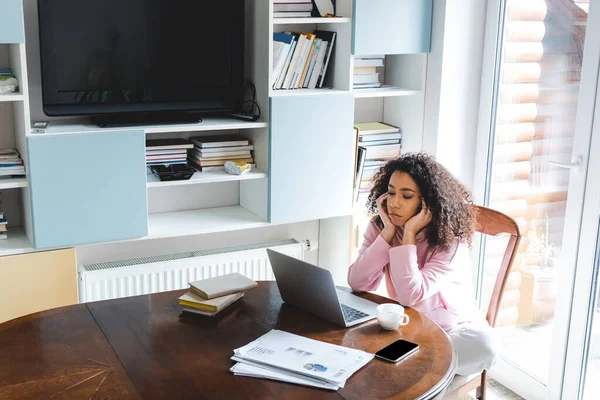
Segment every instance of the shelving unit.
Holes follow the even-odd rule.
[[[390,85],[383,85],[379,88],[354,89],[353,92],[355,98],[370,98],[387,97],[408,96],[412,96],[417,95],[422,93],[418,90],[412,90]]]
[[[307,96],[312,95],[321,95],[325,96],[348,92],[348,90],[344,90],[327,88],[321,88],[319,89],[301,89],[279,90],[273,90],[270,96],[273,97],[298,96],[303,96],[303,95]]]
[[[68,121],[52,122],[44,134],[72,134],[103,131],[121,131],[125,129],[142,129],[146,134],[163,133],[181,133],[198,132],[223,131],[253,129],[268,128],[268,123],[259,121],[253,122],[238,120],[231,118],[226,118],[206,117],[202,122],[195,124],[167,125],[152,125],[136,126],[129,128],[102,128],[85,121]]]
[[[11,102],[22,101],[25,99],[24,95],[18,92],[14,93],[6,94],[0,94],[0,102]]]
[[[44,210],[46,220],[37,211],[34,223],[32,211],[50,203],[51,189],[60,185],[63,195],[72,199],[64,204],[52,203],[63,217],[76,229],[79,218],[85,218],[85,210],[74,211],[78,204],[89,204],[102,198],[107,211],[138,210],[136,224],[150,227],[147,237],[113,233],[134,225],[133,221],[111,221],[111,226],[97,219],[90,219],[89,226],[76,243],[94,243],[100,240],[143,240],[237,230],[352,214],[351,177],[355,144],[351,123],[378,120],[402,127],[404,149],[421,150],[426,55],[389,55],[386,60],[384,88],[352,90],[353,49],[357,34],[363,38],[372,30],[363,23],[379,24],[364,11],[358,25],[354,5],[372,5],[364,0],[337,0],[337,18],[273,18],[273,1],[247,1],[246,5],[246,76],[256,85],[258,102],[262,110],[261,121],[249,122],[223,117],[208,117],[196,124],[136,126],[129,128],[101,128],[81,119],[73,118],[52,119],[45,134],[30,134],[30,120],[46,119],[41,110],[41,93],[39,49],[35,2],[25,2],[25,25],[31,62],[26,62],[24,44],[0,45],[0,67],[10,67],[18,73],[21,86],[21,93],[0,98],[0,108],[14,116],[10,136],[1,139],[19,149],[26,162],[28,149],[37,148],[37,172],[25,179],[0,180],[0,188],[19,195],[24,232],[38,244],[50,238],[55,222],[54,211]],[[256,169],[240,176],[217,172],[198,172],[188,181],[161,182],[143,167],[143,139],[188,137],[214,134],[238,134],[248,138],[254,147],[253,154]],[[307,32],[316,30],[336,31],[336,43],[329,63],[323,89],[273,90],[270,86],[273,55],[272,40],[274,32]],[[55,182],[45,187],[48,180],[60,178],[46,176],[43,168],[64,168],[76,161],[79,166],[85,164],[86,174],[100,182],[75,188]],[[393,30],[401,37],[412,34],[410,25],[384,24],[377,31]],[[121,181],[117,182],[106,174],[106,165],[118,165]],[[51,157],[41,144],[48,144],[56,154]],[[26,248],[16,236],[14,248]],[[27,69],[31,71],[31,90],[28,84]],[[391,7],[389,1],[372,7]],[[132,136],[136,136],[135,142],[122,142]],[[320,166],[323,159],[332,165]],[[325,191],[333,192],[324,198]]]
[[[27,167],[28,153],[26,138],[29,131],[28,82],[26,54],[25,44],[17,41],[3,44],[0,36],[0,68],[10,68],[19,82],[17,92],[8,94],[0,94],[0,149],[16,148]],[[27,176],[18,178],[6,177],[0,177],[0,191],[2,191],[2,209],[8,222],[8,238],[0,241],[0,256],[26,253],[35,251],[29,238],[30,228],[30,221],[29,216],[24,210],[23,204],[28,198],[29,181]]]
[[[0,257],[4,256],[29,253],[35,251],[30,241],[22,227],[10,227],[9,230],[9,235],[8,239],[4,240],[0,240]]]
[[[161,187],[178,186],[202,184],[226,182],[231,182],[247,180],[267,178],[267,174],[259,170],[253,170],[241,175],[235,175],[220,171],[210,172],[196,172],[189,180],[165,181],[161,181],[155,176],[149,172],[147,176],[147,187]]]
[[[149,232],[148,236],[141,239],[153,239],[221,232],[247,229],[268,226],[267,222],[241,206],[224,207],[153,214],[149,214]]]
[[[273,18],[273,25],[279,25],[302,24],[345,24],[351,22],[351,18],[343,17],[338,17],[334,18],[328,17],[313,17],[309,18]]]
[[[29,186],[27,178],[1,178],[0,176],[0,190],[8,189],[21,188],[25,188]]]

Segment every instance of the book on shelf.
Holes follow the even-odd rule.
[[[379,80],[379,73],[372,73],[370,74],[355,74],[353,75],[354,85],[359,84],[376,83],[380,83]]]
[[[194,148],[195,146],[201,149],[210,148],[221,147],[244,146],[249,146],[249,140],[237,135],[215,135],[213,136],[204,136],[194,137],[190,139],[193,144],[190,148]]]
[[[382,86],[383,85],[379,82],[375,82],[377,83],[357,83],[353,84],[353,88],[356,89],[362,89],[377,88],[381,88]]]
[[[226,171],[224,165],[217,165],[219,166],[199,167],[194,167],[197,169],[202,172],[222,172]],[[252,163],[249,163],[252,169],[256,169],[256,164]]]
[[[315,33],[319,39],[326,41],[328,45],[327,45],[325,57],[323,64],[323,66],[319,72],[319,77],[317,83],[318,87],[323,87],[323,85],[333,50],[337,34],[336,32],[326,31],[320,30],[316,30]]]
[[[159,150],[182,149],[193,148],[193,144],[188,140],[179,138],[173,139],[150,139],[146,140],[146,150]]]
[[[187,148],[183,148],[185,149],[172,149],[166,150],[168,149],[156,150],[146,150],[146,155],[157,155],[178,154],[184,154],[187,152]]]
[[[245,158],[251,156],[251,152],[248,150],[231,151],[223,152],[210,152],[208,153],[200,151],[194,150],[190,150],[189,154],[195,157],[200,159],[221,158]]]
[[[313,3],[310,1],[303,0],[295,2],[289,2],[277,0],[273,3],[273,12],[307,12],[311,13],[313,10]]]
[[[359,131],[360,135],[367,135],[389,133],[396,133],[401,132],[399,128],[395,126],[380,122],[369,122],[365,123],[358,123],[354,125]]]
[[[220,166],[224,166],[227,161],[242,161],[248,163],[253,163],[255,159],[251,158],[233,159],[235,158],[224,158],[217,160],[200,160],[194,157],[189,157],[188,162],[192,164],[193,167],[199,167]]]
[[[273,60],[272,69],[271,86],[274,85],[277,78],[281,73],[283,69],[294,40],[294,35],[282,32],[277,32],[273,34]]]
[[[191,291],[198,296],[206,300],[224,296],[239,292],[243,292],[257,287],[259,285],[254,281],[239,273],[231,273],[212,278],[195,281],[189,283]]]
[[[220,147],[208,148],[202,148],[198,151],[203,154],[216,153],[229,153],[243,151],[249,151],[254,150],[254,146],[252,145],[243,145],[239,146],[234,146],[226,147],[218,148]]]
[[[377,73],[377,68],[375,67],[355,67],[353,73],[356,75],[366,74],[370,74]]]
[[[358,197],[363,174],[364,164],[366,160],[366,155],[367,151],[366,147],[358,146],[357,158],[356,165],[354,185],[354,201],[358,203]]]
[[[304,12],[304,11],[300,12],[296,12],[284,11],[280,12],[274,11],[273,13],[273,17],[276,18],[309,18],[313,15],[311,11]]]
[[[364,134],[359,136],[359,140],[361,143],[365,143],[366,146],[368,142],[373,142],[383,140],[401,140],[402,136],[403,135],[399,132],[395,133],[391,132],[393,133],[389,133],[369,134],[368,135]]]
[[[354,62],[354,66],[355,68],[360,67],[384,67],[384,59],[383,57],[381,58],[355,58]]]
[[[361,140],[360,145],[366,148],[379,147],[379,146],[388,145],[396,145],[400,144],[400,140],[398,139],[390,139],[388,140],[367,141],[362,142]]]

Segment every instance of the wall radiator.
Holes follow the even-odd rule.
[[[303,259],[305,244],[292,239],[251,245],[230,247],[165,255],[83,265],[78,267],[79,283],[79,302],[96,301],[189,288],[189,282],[234,272],[238,272],[254,280],[275,280],[266,252],[266,247],[299,259]]]

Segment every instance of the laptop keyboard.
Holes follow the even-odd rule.
[[[341,307],[343,312],[344,318],[347,323],[352,322],[356,320],[361,319],[368,316],[369,315],[358,310],[348,306],[341,304]]]

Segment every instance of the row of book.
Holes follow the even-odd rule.
[[[25,167],[20,155],[16,149],[2,149],[0,152],[0,178],[21,177],[25,177]]]
[[[397,158],[401,155],[401,146],[402,133],[398,127],[380,122],[358,123],[354,127],[357,140],[356,165],[354,187],[354,200],[356,204],[365,205],[371,189],[374,176],[387,161]]]
[[[208,172],[225,170],[224,166],[227,161],[241,161],[251,164],[255,161],[251,154],[255,147],[250,144],[248,139],[235,135],[216,135],[212,136],[201,136],[188,139],[177,138],[173,139],[152,139],[146,141],[146,166],[159,165],[188,164],[199,171]]]
[[[353,83],[353,89],[376,88],[381,87],[380,75],[377,71],[377,68],[384,67],[384,61],[385,57],[382,55],[378,55],[374,56],[356,56],[354,60]]]
[[[258,286],[256,282],[239,273],[232,273],[216,277],[192,282],[189,283],[189,291],[179,298],[179,304],[183,306],[182,312],[209,316],[214,316],[242,298],[245,292]]]
[[[317,30],[312,33],[277,32],[273,34],[273,59],[271,83],[273,89],[297,89],[306,88],[313,89],[322,87],[330,61],[336,38],[336,32]]]

